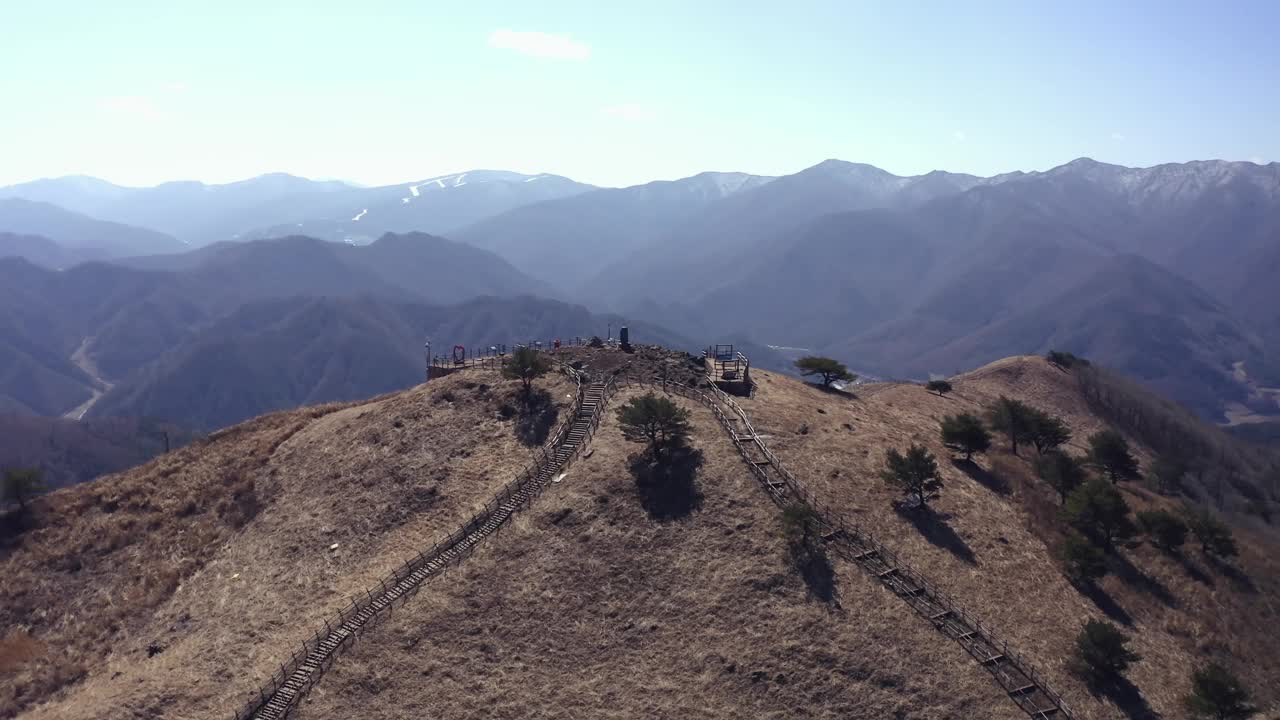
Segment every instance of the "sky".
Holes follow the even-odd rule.
[[[870,163],[901,175],[941,169],[986,175],[1018,169],[1043,170],[1082,156],[1132,166],[1213,158],[1267,162],[1280,160],[1280,3],[1235,1],[925,2],[649,0],[639,2],[277,1],[0,0],[0,185],[71,174],[91,175],[129,186],[181,179],[227,182],[273,171],[377,186],[479,168],[555,173],[598,185],[621,186],[715,170],[789,174],[829,158]]]

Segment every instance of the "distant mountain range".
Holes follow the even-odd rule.
[[[370,295],[400,303],[453,303],[484,295],[552,297],[666,326],[683,337],[809,348],[879,376],[921,378],[974,366],[1006,355],[1058,348],[1088,354],[1220,420],[1225,409],[1279,416],[1280,366],[1280,165],[1213,161],[1130,168],[1081,159],[1044,172],[1016,172],[987,178],[940,171],[904,178],[864,164],[830,160],[781,178],[717,172],[623,188],[595,188],[562,177],[479,170],[373,189],[272,174],[233,184],[170,183],[153,188],[123,188],[89,178],[63,178],[0,188],[0,255],[19,255],[52,270],[98,259],[131,269],[126,291],[96,284],[108,269],[66,271],[81,290],[55,289],[52,294],[107,298],[83,311],[110,315],[117,295],[149,309],[157,329],[144,331],[137,308],[95,328],[94,337],[140,337],[134,344],[93,340],[103,369],[116,374],[156,359],[149,342],[169,347],[246,304],[281,298]],[[1,331],[0,340],[33,381],[5,402],[18,407],[61,407],[77,395],[57,388],[84,383],[63,342],[52,355]],[[385,239],[358,249],[389,231],[425,231],[460,241]],[[36,323],[27,309],[0,305],[0,323]],[[297,238],[242,246],[230,241],[292,235],[335,241],[321,246]],[[81,322],[71,348],[89,335]],[[194,252],[160,254],[196,245]]]
[[[92,178],[76,177],[49,179],[0,188],[0,197],[52,204],[99,219],[161,231],[195,247],[218,242],[304,234],[327,240],[366,244],[389,232],[421,231],[438,235],[518,206],[574,194],[593,188],[558,176],[481,170],[389,186],[364,188],[333,181],[315,181],[285,174],[272,174],[218,186],[195,182],[173,182],[147,188],[125,188]],[[62,239],[40,228],[11,228],[0,214],[0,231],[23,232]],[[123,254],[145,254],[136,250]]]
[[[48,203],[17,198],[0,198],[0,233],[43,237],[86,258],[97,256],[112,257],[180,252],[191,249],[173,237],[153,230],[98,219]],[[14,246],[0,246],[6,254],[15,250]]]

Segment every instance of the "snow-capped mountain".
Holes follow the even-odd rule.
[[[530,175],[501,170],[477,170],[432,177],[420,181],[358,190],[343,197],[342,204],[323,214],[316,214],[298,221],[262,227],[243,234],[239,239],[273,237],[288,234],[301,234],[349,244],[363,244],[371,242],[386,232],[427,232],[435,234],[448,234],[461,227],[524,205],[575,195],[595,188],[557,175],[543,174]]]

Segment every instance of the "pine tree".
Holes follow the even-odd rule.
[[[1143,658],[1127,646],[1130,638],[1110,623],[1090,619],[1077,637],[1075,654],[1069,666],[1073,672],[1094,687],[1109,685],[1122,678],[1129,665]]]
[[[1150,510],[1137,513],[1138,525],[1157,547],[1167,552],[1176,552],[1185,542],[1188,531],[1188,525],[1176,515],[1164,510]]]
[[[1215,516],[1206,508],[1189,508],[1186,513],[1186,523],[1199,542],[1202,550],[1205,554],[1223,558],[1238,555],[1238,549],[1232,533],[1230,527]]]
[[[1070,440],[1072,433],[1062,419],[1033,408],[1031,414],[1031,426],[1028,437],[1035,447],[1039,455],[1056,449]]]
[[[547,372],[550,368],[550,362],[544,355],[533,348],[526,347],[517,349],[504,364],[502,370],[504,378],[521,380],[526,396],[531,392],[533,381]]]
[[[0,495],[5,502],[16,502],[19,506],[19,512],[26,512],[29,501],[44,491],[43,474],[41,468],[12,468],[4,470],[1,491]]]
[[[1246,720],[1257,713],[1257,709],[1252,705],[1250,695],[1239,679],[1226,668],[1216,662],[1193,672],[1191,693],[1184,698],[1184,704],[1193,717],[1216,720]]]
[[[635,442],[647,442],[650,450],[656,457],[669,447],[681,444],[691,431],[689,411],[679,406],[668,398],[649,393],[639,397],[633,397],[615,412],[625,439]]]
[[[887,484],[915,497],[916,505],[924,508],[928,494],[933,493],[941,488],[941,481],[938,475],[936,460],[928,450],[922,446],[912,444],[905,455],[893,447],[888,451],[886,459],[886,468],[882,473],[882,477]]]
[[[1005,435],[1009,441],[1011,453],[1017,455],[1019,442],[1030,441],[1034,414],[1033,409],[1021,401],[1009,398],[1002,395],[988,413],[988,420],[992,429]]]
[[[823,386],[829,386],[835,381],[854,382],[858,377],[849,371],[845,365],[831,358],[823,357],[808,356],[796,360],[794,364],[804,376],[821,375]]]
[[[1138,462],[1131,452],[1128,443],[1121,434],[1113,430],[1103,430],[1089,437],[1090,446],[1089,457],[1091,464],[1105,472],[1113,484],[1117,483],[1122,479],[1133,479],[1138,477]]]
[[[1106,554],[1081,535],[1072,533],[1064,541],[1059,554],[1064,566],[1064,573],[1069,580],[1077,584],[1090,584],[1107,574]]]
[[[1068,495],[1063,511],[1063,516],[1072,527],[1109,550],[1114,549],[1115,542],[1132,536],[1135,528],[1130,518],[1130,509],[1119,491],[1102,479],[1095,478],[1087,481]]]
[[[1188,464],[1179,457],[1168,455],[1161,455],[1153,463],[1150,469],[1150,478],[1152,483],[1158,491],[1164,494],[1178,493],[1182,487],[1182,479],[1188,471]]]
[[[945,380],[931,380],[926,385],[926,390],[933,393],[943,396],[953,390],[952,384]]]
[[[1035,460],[1034,467],[1037,475],[1048,484],[1059,494],[1061,503],[1065,505],[1066,501],[1070,494],[1084,482],[1087,476],[1083,465],[1074,457],[1060,450],[1051,450]]]
[[[945,417],[941,420],[941,438],[944,445],[954,450],[965,452],[965,461],[972,461],[972,454],[985,452],[990,448],[992,440],[981,419],[971,414],[964,413]]]

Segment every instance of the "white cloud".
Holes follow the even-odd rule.
[[[166,84],[165,89],[170,92],[177,93],[185,92],[189,89],[189,85],[185,82],[181,81],[174,81]]]
[[[488,42],[491,47],[516,51],[522,54],[537,57],[570,60],[586,60],[590,55],[590,46],[573,40],[567,36],[533,31],[516,31],[505,29],[495,30],[489,37]]]
[[[601,109],[602,114],[612,117],[630,121],[648,121],[657,118],[657,112],[652,108],[636,103],[624,103],[619,105],[609,106]]]
[[[99,110],[110,114],[150,121],[157,121],[161,119],[163,114],[150,98],[142,96],[130,95],[108,97],[101,100],[98,105]]]
[[[953,138],[958,142],[965,142],[967,139],[967,134],[962,130],[957,130],[953,132]]]
[[[1126,136],[1122,134],[1117,132],[1113,132],[1110,137],[1114,141],[1121,142],[1126,140]]]

